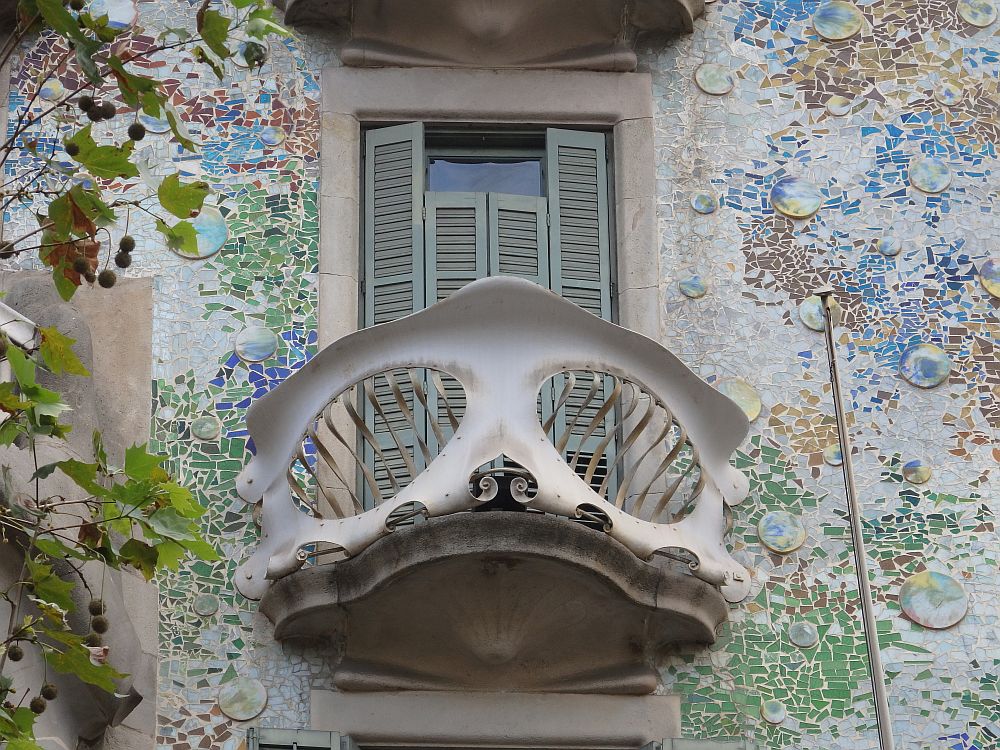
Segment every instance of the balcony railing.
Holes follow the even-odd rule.
[[[552,516],[601,530],[643,561],[659,555],[684,562],[692,575],[720,589],[728,601],[739,601],[749,593],[750,575],[725,549],[725,505],[741,502],[748,492],[748,480],[728,462],[749,428],[742,411],[654,341],[600,319],[548,291],[522,280],[497,276],[472,283],[440,303],[406,318],[353,333],[335,342],[251,408],[247,419],[257,452],[239,478],[237,491],[250,503],[262,502],[262,536],[259,547],[237,573],[236,586],[248,598],[261,598],[274,580],[289,576],[305,564],[333,563],[356,555],[417,517],[434,518],[495,506],[504,494],[511,509]]]

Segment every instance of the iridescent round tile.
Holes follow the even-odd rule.
[[[949,167],[937,157],[923,156],[912,158],[909,167],[909,180],[911,185],[922,192],[933,194],[941,193],[948,188],[951,183],[952,177]]]
[[[840,95],[833,95],[826,101],[826,108],[828,113],[835,116],[842,116],[846,115],[851,111],[853,104],[852,100]]]
[[[934,90],[934,98],[941,104],[945,106],[953,106],[961,102],[964,96],[964,90],[956,83],[952,81],[942,81]]]
[[[236,721],[248,721],[259,715],[267,705],[267,694],[266,689],[260,681],[252,678],[238,677],[220,686],[218,694],[218,705],[222,712],[228,717]]]
[[[735,84],[733,76],[729,68],[718,63],[703,63],[695,70],[694,79],[698,87],[706,93],[717,96],[728,94],[733,88]]]
[[[922,388],[932,388],[941,384],[950,376],[951,363],[946,353],[942,349],[932,344],[922,343],[911,346],[905,350],[901,356],[899,364],[899,373],[908,382],[915,386]]]
[[[64,97],[66,93],[65,87],[58,78],[51,78],[42,83],[38,91],[38,96],[43,100],[51,102],[58,101]]]
[[[716,385],[717,389],[738,405],[752,423],[760,414],[762,409],[762,403],[759,395],[753,387],[743,379],[734,377],[721,380]]]
[[[143,125],[148,133],[153,134],[164,134],[171,131],[170,122],[165,118],[159,118],[151,116],[142,111],[137,114],[137,121]]]
[[[784,704],[776,700],[768,700],[763,702],[760,709],[760,713],[763,720],[771,724],[777,725],[782,723],[788,715]]]
[[[794,219],[804,219],[810,217],[818,211],[823,202],[822,194],[817,186],[805,179],[796,177],[786,177],[777,181],[771,189],[770,198],[772,206],[778,211],[784,215]]]
[[[979,270],[979,276],[980,282],[983,288],[987,293],[996,298],[1000,298],[1000,258],[992,258],[982,264]]]
[[[278,126],[267,126],[261,130],[259,136],[262,143],[266,146],[271,147],[275,147],[281,144],[286,139],[286,133],[284,129]]]
[[[704,297],[707,292],[707,286],[703,280],[699,275],[693,275],[678,282],[678,287],[681,293],[685,296],[692,299],[698,299]]]
[[[219,419],[212,415],[204,415],[194,419],[191,423],[191,433],[196,439],[209,441],[217,439],[221,433],[221,423]]]
[[[279,337],[267,327],[254,325],[246,327],[237,335],[235,345],[235,352],[244,362],[261,362],[274,356],[279,346]]]
[[[817,9],[812,18],[813,27],[819,36],[830,41],[839,41],[848,39],[856,35],[861,29],[863,25],[863,16],[860,10],[854,4],[840,0],[832,0],[823,4]]]
[[[898,255],[902,249],[902,244],[900,240],[893,235],[885,235],[876,240],[875,245],[875,249],[884,256],[892,257]]]
[[[134,0],[91,0],[87,8],[87,12],[96,19],[106,15],[108,19],[107,24],[109,28],[117,30],[124,30],[133,26],[138,18],[138,10]]]
[[[831,466],[841,466],[843,463],[843,455],[839,443],[833,443],[823,448],[823,459],[825,463]]]
[[[957,7],[960,18],[971,25],[981,28],[989,27],[997,18],[997,9],[991,0],[959,0]]]
[[[962,620],[967,612],[969,599],[961,583],[946,574],[928,571],[924,571],[908,577],[899,590],[899,601],[904,614],[912,621],[927,628],[938,629],[949,628]]]
[[[798,309],[799,317],[803,324],[811,330],[819,332],[824,331],[826,326],[822,299],[817,295],[812,295],[801,302]],[[835,326],[842,316],[842,308],[835,299],[831,299],[831,313]]]
[[[788,632],[789,640],[797,647],[803,649],[814,647],[818,643],[819,639],[818,631],[816,627],[813,623],[806,621],[797,621],[790,624],[788,628]]]
[[[903,464],[902,471],[903,478],[908,482],[915,484],[924,484],[930,480],[932,473],[931,465],[921,459],[913,459]]]
[[[218,208],[211,206],[204,206],[199,213],[191,222],[196,232],[197,254],[190,254],[175,250],[176,254],[187,259],[196,260],[207,258],[219,252],[228,240],[229,235],[227,223]]]
[[[195,613],[201,617],[208,617],[213,615],[219,610],[219,598],[212,594],[205,593],[197,595],[194,599],[192,604],[192,608]]]
[[[768,513],[759,521],[757,529],[759,539],[768,549],[781,554],[785,554],[795,551],[803,545],[806,539],[806,531],[798,517],[786,511],[773,511]]]
[[[691,206],[697,213],[704,214],[711,214],[717,209],[718,205],[716,198],[711,194],[703,192],[698,192],[693,195],[691,199]]]

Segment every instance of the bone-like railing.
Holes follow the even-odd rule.
[[[457,381],[438,371],[413,368],[377,374],[337,395],[307,429],[289,466],[287,480],[296,499],[316,517],[341,517],[358,514],[395,496],[419,475],[421,465],[428,465],[458,429],[465,406],[464,392]],[[566,372],[557,376],[563,383],[557,395],[552,380],[542,388],[537,406],[542,428],[570,466],[601,497],[634,516],[665,524],[677,519],[686,504],[671,503],[672,499],[691,500],[701,490],[701,471],[696,450],[684,430],[665,405],[636,384],[599,372]],[[338,407],[349,417],[347,428],[337,420]],[[552,394],[555,406],[547,409],[546,397]],[[334,478],[336,486],[322,480],[324,475]],[[337,451],[347,456],[338,460]],[[365,410],[374,416],[366,420]],[[518,467],[507,467],[514,474]]]
[[[737,406],[701,380],[658,343],[600,319],[534,284],[514,278],[489,278],[470,284],[438,304],[408,317],[351,334],[332,344],[249,410],[248,423],[258,452],[238,479],[238,492],[250,503],[262,500],[262,543],[237,573],[237,587],[250,598],[260,598],[272,580],[293,573],[301,564],[352,556],[417,515],[432,517],[470,510],[497,498],[497,474],[508,474],[511,497],[526,509],[598,526],[644,560],[658,553],[687,563],[692,574],[720,587],[726,598],[737,602],[749,592],[749,575],[726,551],[724,505],[741,502],[749,489],[747,480],[728,460],[748,430],[746,418]]]

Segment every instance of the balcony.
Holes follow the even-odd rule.
[[[276,4],[285,11],[287,23],[303,28],[325,26],[348,31],[349,37],[339,53],[343,64],[356,67],[411,66],[577,69],[631,72],[637,65],[633,41],[639,33],[669,34],[689,33],[704,9],[703,0],[550,0],[540,3],[535,0],[423,0],[419,4],[404,0],[277,0]]]
[[[742,411],[652,340],[598,318],[548,291],[520,279],[497,277],[476,281],[423,312],[348,335],[333,344],[251,408],[247,421],[257,452],[237,481],[244,500],[261,504],[261,544],[236,573],[236,586],[272,620],[277,638],[345,638],[345,654],[333,677],[341,690],[452,689],[644,694],[656,689],[655,656],[664,649],[711,643],[729,607],[749,594],[750,577],[725,549],[726,507],[744,500],[749,482],[728,460],[749,429]]]

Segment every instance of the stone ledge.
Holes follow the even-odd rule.
[[[657,676],[651,664],[655,654],[664,647],[713,643],[717,627],[729,611],[719,591],[678,569],[645,563],[607,535],[566,520],[539,514],[500,512],[457,514],[401,529],[379,540],[356,557],[336,564],[306,568],[275,582],[261,602],[261,609],[275,625],[275,639],[345,637],[345,656],[335,673],[335,683],[344,690],[451,689],[643,694],[656,690]]]
[[[355,67],[412,67],[435,66],[478,68],[532,68],[625,71],[635,70],[637,59],[632,45],[637,34],[645,32],[673,35],[692,32],[694,19],[704,13],[704,0],[546,0],[543,4],[533,0],[421,0],[420,4],[405,0],[276,0],[276,5],[285,11],[286,22],[301,27],[326,26],[349,31],[349,38],[339,52],[344,64]]]

